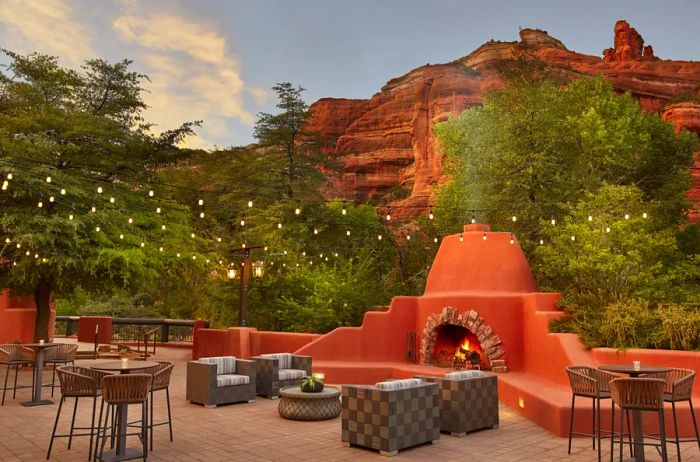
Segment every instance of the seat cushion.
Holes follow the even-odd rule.
[[[271,359],[279,359],[279,370],[286,369],[292,369],[292,353],[278,353],[276,354],[264,354],[259,356],[261,357]]]
[[[216,364],[217,368],[217,375],[228,374],[235,374],[236,370],[235,357],[231,356],[223,356],[219,357],[200,358],[200,362],[211,364]]]
[[[478,370],[468,370],[464,371],[457,371],[449,372],[444,375],[444,378],[454,380],[472,379],[473,378],[483,377],[486,375],[482,371]]]
[[[224,374],[220,375],[217,375],[217,387],[223,387],[239,385],[246,385],[250,383],[249,377],[244,375],[230,374]]]
[[[306,371],[297,369],[280,369],[278,373],[279,380],[283,380],[300,379],[307,375]]]
[[[382,390],[396,390],[401,389],[410,388],[421,385],[424,382],[417,378],[411,379],[393,380],[389,381],[379,382],[375,384],[375,387]]]

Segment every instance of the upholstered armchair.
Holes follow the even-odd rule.
[[[312,356],[293,355],[290,353],[280,353],[276,354],[265,354],[249,358],[255,361],[256,365],[256,382],[257,394],[267,397],[271,399],[275,399],[279,397],[279,390],[284,387],[298,385],[301,378],[310,375],[312,370]]]
[[[437,384],[424,382],[418,379],[406,379],[378,383],[374,386],[365,386],[343,385],[342,390],[342,414],[341,440],[347,446],[355,445],[379,450],[381,455],[390,456],[397,455],[399,450],[425,443],[436,443],[440,436],[440,413],[439,390]]]
[[[497,428],[499,424],[498,395],[498,385],[496,375],[484,373],[480,371],[449,372],[444,377],[418,377],[426,382],[438,384],[440,396],[440,429],[456,437],[462,437],[472,431],[485,428]]]
[[[187,369],[186,399],[193,403],[203,404],[207,407],[215,407],[221,404],[241,402],[251,402],[255,400],[256,375],[255,361],[243,360],[230,356],[221,357],[203,358],[196,361],[188,361]]]

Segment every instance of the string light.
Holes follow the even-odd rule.
[[[629,220],[630,216],[629,214],[625,214],[624,216],[625,220]]]
[[[349,230],[347,230],[346,233],[347,236],[350,236],[351,235],[351,231]]]
[[[21,247],[21,243],[17,243],[16,246],[17,249],[20,249]]]
[[[131,224],[133,223],[133,219],[131,218],[132,217],[128,218],[128,223]]]
[[[74,217],[72,213],[70,214],[69,214],[68,218],[70,219],[68,220],[73,220]]]
[[[162,253],[164,249],[161,245],[159,248],[160,253],[161,251]]]
[[[96,226],[95,230],[96,232],[100,232],[100,226]]]
[[[438,243],[438,238],[436,237],[433,239],[434,243]]]
[[[48,183],[51,183],[52,181],[52,180],[51,176],[47,176],[45,180],[47,184]]]
[[[380,233],[378,236],[378,240],[382,240],[382,236]]]
[[[41,208],[43,207],[43,202],[40,200],[37,205],[40,209]]]
[[[283,255],[287,255],[288,253],[287,249],[286,251],[285,249],[283,252]]]
[[[13,179],[13,175],[12,173],[8,173],[6,178],[8,179],[6,180],[11,180]]]
[[[460,233],[460,237],[459,238],[460,242],[463,242],[464,240],[463,233]]]
[[[572,235],[571,238],[572,241],[575,241],[576,240],[575,236]]]
[[[119,239],[123,239],[124,237],[123,233],[122,235],[121,233],[119,236]]]
[[[178,258],[182,255],[178,252],[176,255]]]
[[[411,236],[409,235],[407,235],[406,238],[409,242],[411,240]]]
[[[266,251],[264,252],[268,251],[268,246],[264,246],[263,251]]]
[[[5,239],[5,243],[7,244],[11,243],[11,241],[9,237]]]
[[[387,210],[386,221],[391,221],[391,210],[389,207]]]
[[[277,228],[280,229],[282,228],[282,224],[280,221],[277,225]]]
[[[191,233],[191,238],[195,238],[195,233]]]
[[[606,233],[609,233],[611,229],[609,228],[611,227],[606,227]]]
[[[298,215],[301,213],[301,210],[298,206],[295,210],[295,214]]]
[[[253,206],[253,201],[251,200],[249,200],[247,205],[248,205],[249,208],[252,208]]]
[[[145,247],[145,242],[142,241],[140,244],[140,247],[143,248]]]
[[[240,222],[241,227],[242,226],[245,226],[245,220],[242,218]]]
[[[111,204],[115,203],[115,197],[111,196],[109,200]]]
[[[161,208],[159,207],[156,208],[156,213],[160,214],[161,212]]]
[[[515,222],[517,221],[517,218],[515,214],[512,216],[512,221]]]
[[[648,218],[648,216],[647,212],[643,212],[642,216],[644,219]]]
[[[302,256],[306,256],[306,252],[304,250],[302,253]]]
[[[6,180],[4,180],[2,184],[2,190],[7,190],[9,185],[9,182]]]
[[[95,213],[96,211],[96,207],[93,205],[91,208],[91,213]]]
[[[588,221],[591,222],[593,219],[592,215],[589,215],[588,217]]]
[[[217,237],[217,242],[220,242],[218,243],[222,242],[222,238],[221,237]]]
[[[103,192],[103,188],[100,186],[98,186],[97,191],[98,194],[101,194]]]
[[[551,224],[554,225],[556,224],[556,221],[554,217],[552,217],[551,220]]]
[[[485,242],[487,240],[487,236],[485,232],[484,231],[482,238]]]
[[[514,243],[514,236],[511,232],[510,237],[510,244],[513,245]]]
[[[542,239],[540,239],[539,242],[540,245],[543,245],[544,244],[544,240]]]
[[[342,209],[341,211],[342,215],[346,215],[347,214],[346,205],[345,207],[345,202],[343,202]]]
[[[196,260],[196,255],[193,255],[192,258],[192,260]]]
[[[205,203],[204,202],[203,199],[199,199],[198,201],[198,205],[201,206]]]
[[[428,217],[431,221],[432,220],[434,219],[434,214],[433,216],[432,210],[433,209],[429,208],[429,212]]]
[[[60,194],[63,195],[67,194],[66,193],[66,189],[64,188],[63,188],[60,190]]]
[[[164,223],[161,227],[162,230],[165,230],[166,229],[166,225]]]
[[[153,190],[149,190],[148,195],[149,197],[153,197],[154,196],[154,192]]]
[[[204,212],[200,212],[199,217],[200,218],[204,218],[205,216]]]
[[[49,202],[52,203],[53,203],[55,199],[54,196],[50,196],[49,198]]]
[[[337,252],[333,254],[335,255],[333,256],[338,257],[338,253]]]
[[[26,251],[25,255],[26,253],[26,256],[28,256],[30,255],[30,251]]]
[[[319,234],[318,233],[318,229],[316,228],[314,228],[313,233],[315,235]]]

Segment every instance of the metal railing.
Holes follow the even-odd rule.
[[[154,342],[167,343],[171,342],[192,343],[194,320],[168,319],[134,318],[112,318],[112,343],[147,343]],[[80,316],[57,316],[55,324],[55,336],[76,336]],[[209,328],[209,321],[204,321],[204,326]]]

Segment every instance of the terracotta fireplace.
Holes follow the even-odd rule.
[[[492,329],[475,310],[461,312],[453,307],[445,307],[442,312],[431,315],[426,322],[422,337],[421,362],[426,365],[459,369],[468,369],[477,365],[482,369],[490,369],[496,372],[507,372],[505,353],[501,346],[501,340]]]

